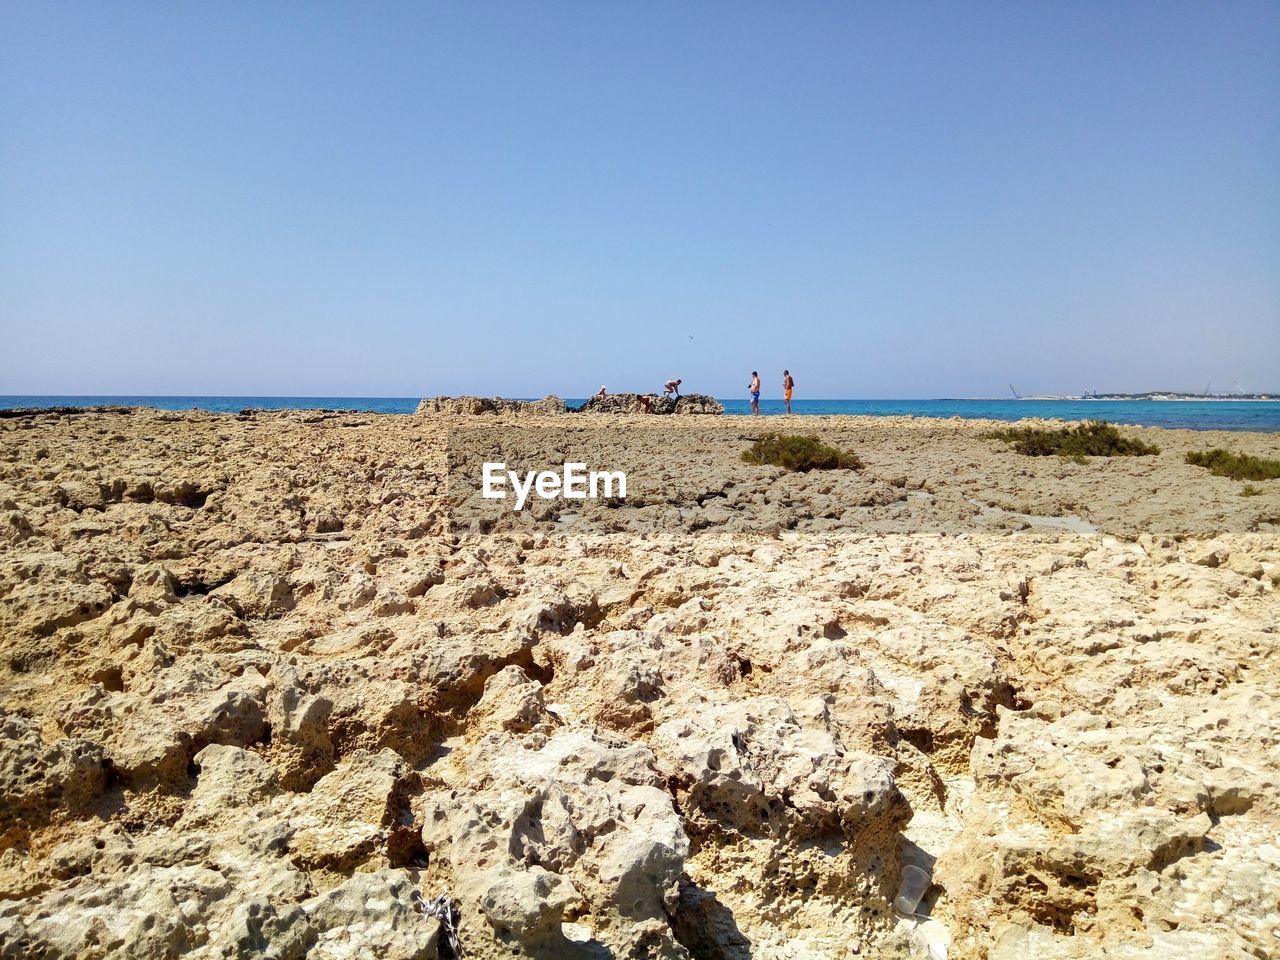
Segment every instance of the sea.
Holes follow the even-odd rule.
[[[799,416],[832,415],[954,417],[1012,421],[1025,418],[1076,420],[1101,419],[1121,424],[1205,430],[1280,432],[1280,400],[1274,401],[1007,399],[929,399],[907,400],[848,399],[799,399],[792,402],[793,413]],[[92,396],[0,395],[0,409],[67,406],[76,407],[107,405],[144,406],[169,410],[199,410],[235,413],[248,408],[280,410],[297,409],[345,410],[395,414],[413,413],[420,398],[358,397],[177,396]],[[748,399],[721,399],[728,414],[750,414]],[[763,416],[777,416],[786,411],[782,400],[762,399],[760,405]],[[566,400],[571,407],[583,403],[584,399]]]

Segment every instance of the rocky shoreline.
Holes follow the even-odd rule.
[[[1280,944],[1278,828],[1280,481],[1255,496],[1182,461],[1185,451],[1221,443],[1264,456],[1280,456],[1277,436],[1128,429],[1162,447],[1160,456],[1084,462],[1021,457],[982,435],[991,424],[898,418],[806,417],[802,428],[859,454],[863,470],[798,475],[742,463],[740,452],[765,425],[737,416],[632,416],[610,405],[578,412],[463,400],[424,401],[416,416],[307,412],[40,411],[0,418],[0,957],[452,957],[496,957],[1266,957]],[[487,445],[538,462],[581,449],[637,478],[626,501],[473,515],[458,477]],[[905,866],[924,868],[932,882],[914,917],[891,906]]]
[[[550,416],[571,413],[626,415],[645,413],[660,415],[722,415],[725,409],[713,396],[698,394],[667,396],[621,393],[592,397],[578,407],[568,407],[558,396],[550,395],[538,401],[514,400],[497,397],[443,396],[423,399],[415,411],[417,415],[473,416],[489,415]]]

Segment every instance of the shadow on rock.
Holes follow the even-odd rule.
[[[751,960],[751,941],[739,930],[732,911],[717,899],[715,893],[696,886],[686,876],[681,882],[676,909],[669,917],[672,930],[676,938],[689,952],[693,960]]]

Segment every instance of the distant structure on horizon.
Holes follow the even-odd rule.
[[[1207,390],[1202,393],[1193,393],[1181,391],[1152,391],[1133,393],[1086,391],[1081,397],[1055,397],[1051,399],[1114,400],[1228,400],[1255,401],[1280,400],[1280,391],[1262,393],[1240,392],[1222,393],[1211,393]],[[1047,399],[1043,397],[1038,398],[1027,397],[1019,399]]]
[[[1014,400],[1044,400],[1067,401],[1096,400],[1117,401],[1121,400],[1176,401],[1202,400],[1221,401],[1280,401],[1280,390],[1258,393],[1242,391],[1236,383],[1232,392],[1210,393],[1211,384],[1206,384],[1205,390],[1201,393],[1170,390],[1135,392],[1100,392],[1096,390],[1087,390],[1079,395],[1043,394],[1021,395],[1010,382],[1009,389]]]
[[[1014,399],[1094,399],[1145,399],[1152,402],[1162,398],[1168,401],[1189,401],[1189,399],[1207,399],[1207,401],[1280,401],[1280,390],[1273,390],[1267,393],[1210,393],[1207,389],[1202,393],[1189,393],[1184,390],[1145,390],[1141,393],[1101,393],[1096,390],[1087,390],[1078,396],[1068,396],[1068,394],[1048,394],[1040,393],[1033,396],[1022,396],[1014,389]]]

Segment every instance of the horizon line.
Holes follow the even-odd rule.
[[[160,399],[225,400],[248,399],[291,400],[321,399],[342,400],[420,400],[438,396],[500,397],[512,400],[538,400],[546,397],[526,396],[508,396],[496,393],[423,394],[387,395],[364,394],[287,394],[83,393],[71,394],[55,393],[0,393],[0,398],[61,399]],[[1176,390],[1149,390],[1135,392],[1117,391],[1091,395],[1069,394],[1037,394],[1014,397],[1007,396],[817,397],[795,398],[792,403],[849,401],[862,402],[996,402],[1116,400],[1166,394],[1188,399],[1207,399],[1241,397],[1265,397],[1280,401],[1280,391],[1257,391],[1234,394],[1200,394]],[[741,399],[746,403],[747,397],[709,395],[716,399]],[[564,400],[590,399],[594,393],[580,397],[565,395]],[[783,399],[764,397],[760,399]]]

